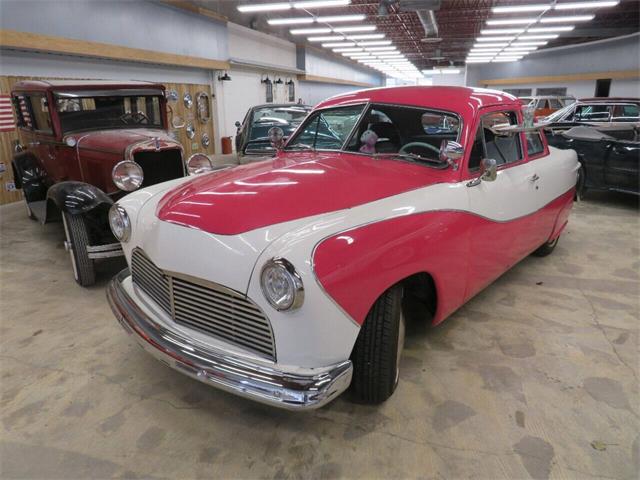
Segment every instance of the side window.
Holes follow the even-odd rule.
[[[484,156],[483,134],[483,130],[480,126],[477,130],[476,134],[470,154],[469,165],[469,169],[473,171],[478,169],[481,161]]]
[[[549,108],[557,110],[562,108],[563,106],[560,100],[558,99],[549,99],[548,104],[549,102]]]
[[[37,94],[29,96],[29,102],[31,105],[31,109],[33,113],[33,128],[38,131],[46,133],[52,133],[51,119],[46,98],[44,95]]]
[[[540,154],[544,152],[544,145],[541,138],[540,132],[534,132],[530,133],[526,133],[527,149],[528,155],[531,157]]]
[[[610,106],[606,105],[584,105],[580,106],[576,109],[575,118],[576,121],[595,121],[604,122],[609,121],[610,117]]]
[[[495,159],[498,165],[500,165],[517,162],[523,158],[520,140],[520,135],[514,135],[506,136],[495,134],[491,128],[500,125],[517,125],[517,117],[515,112],[493,112],[482,117],[482,127],[484,136],[486,157]]]
[[[344,107],[329,109],[312,114],[306,122],[301,132],[287,144],[287,149],[304,148],[310,148],[332,150],[340,150],[359,119],[364,107],[362,104],[356,106]]]
[[[628,104],[624,105],[616,105],[613,110],[613,114],[611,120],[613,122],[636,122],[639,120],[640,114],[638,105]]]

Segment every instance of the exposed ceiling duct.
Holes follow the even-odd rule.
[[[412,11],[416,13],[420,21],[425,32],[425,38],[421,40],[426,43],[434,43],[442,40],[439,36],[439,29],[435,14],[435,11],[440,9],[441,5],[441,0],[400,0],[399,4],[401,11]]]

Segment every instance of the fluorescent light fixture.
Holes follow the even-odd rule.
[[[304,0],[302,1],[297,1],[293,2],[294,8],[303,9],[324,8],[328,7],[332,7],[347,6],[352,2],[349,0]]]
[[[368,51],[392,51],[397,50],[397,47],[393,46],[383,46],[379,47],[365,47],[365,50]],[[361,42],[360,45],[362,45]]]
[[[329,36],[308,37],[307,40],[311,42],[322,42],[337,41],[341,41],[346,40],[344,36],[333,35],[329,35]]]
[[[511,46],[513,47],[528,46],[541,46],[545,45],[549,42],[547,41],[518,41],[511,43],[510,47]]]
[[[392,44],[392,40],[377,40],[375,41],[360,41],[357,43],[361,46],[387,46]]]
[[[515,39],[517,37],[513,36],[501,36],[497,37],[479,37],[475,40],[478,42],[485,42],[504,41],[511,41]]]
[[[405,58],[404,55],[403,55],[398,52],[376,52],[375,55],[382,58]]]
[[[536,46],[514,46],[512,47],[508,47],[503,50],[505,51],[533,51],[538,49],[538,47]]]
[[[317,34],[319,34],[332,33],[332,28],[325,27],[327,28],[311,28],[295,29],[291,29],[290,32],[293,35]]]
[[[340,33],[358,32],[367,31],[372,31],[376,30],[377,27],[374,25],[364,25],[360,26],[349,26],[345,27],[333,28],[333,32]]]
[[[473,45],[473,48],[485,48],[500,47],[504,47],[509,45],[509,42],[500,42],[498,43],[477,43]]]
[[[471,58],[467,58],[466,61],[466,63],[488,63],[492,60],[488,58],[487,59]]]
[[[449,68],[447,69],[441,69],[440,73],[443,74],[458,74],[460,73],[460,69]]]
[[[322,16],[316,17],[316,21],[320,23],[348,22],[355,22],[362,21],[366,19],[366,15],[362,14],[356,14],[354,15],[342,15],[326,16]]]
[[[546,34],[532,35],[524,34],[526,35],[522,35],[518,36],[517,40],[519,41],[524,40],[539,40],[548,39],[548,40],[557,38],[560,36],[557,34]]]
[[[331,43],[322,43],[322,47],[328,48],[349,47],[354,47],[357,45],[353,42],[335,42]]]
[[[544,17],[540,19],[540,23],[556,23],[575,22],[588,21],[592,20],[596,16],[592,14],[590,15],[582,15],[566,16]]]
[[[496,50],[495,50],[491,52],[469,52],[468,55],[471,56],[493,56],[500,51]]]
[[[497,52],[501,50],[500,48],[473,48],[469,51],[471,52],[478,53],[485,52],[483,53],[488,53]]]
[[[441,73],[440,69],[439,69],[433,68],[435,69],[426,70],[422,70],[422,73],[425,75],[430,75],[439,74]]]
[[[506,25],[527,25],[533,23],[537,21],[537,17],[533,17],[529,18],[521,18],[507,19],[491,20],[487,20],[486,24],[491,26]]]
[[[556,27],[542,27],[530,28],[526,31],[529,33],[536,33],[557,32],[563,32],[570,31],[574,30],[575,26],[558,26]]]
[[[335,48],[331,51],[338,53],[343,53],[348,52],[352,53],[357,52],[363,52],[363,49],[361,48]]]
[[[315,22],[315,19],[312,17],[301,17],[297,18],[284,18],[270,19],[266,21],[270,25],[280,25],[303,24],[311,24]]]
[[[489,35],[510,34],[517,34],[522,33],[526,30],[523,28],[505,28],[503,29],[487,29],[481,30],[481,34],[484,35]]]
[[[292,8],[291,3],[287,2],[279,2],[281,3],[259,4],[255,4],[241,5],[237,7],[237,10],[243,13],[265,11],[275,11],[288,10]]]
[[[358,62],[361,63],[369,65],[377,65],[379,64],[381,65],[385,62],[377,60],[372,60],[358,59]]]
[[[512,58],[522,58],[529,52],[502,52],[495,57],[498,58],[505,57]]]
[[[576,9],[584,9],[599,8],[610,7],[618,5],[621,2],[618,0],[612,0],[610,1],[588,1],[574,2],[560,3],[555,5],[553,9],[559,10],[563,10],[567,9],[571,10]]]
[[[378,39],[383,39],[385,36],[385,34],[381,33],[377,34],[366,34],[348,35],[347,38],[349,40],[366,40],[371,39],[369,40]]]
[[[551,6],[548,4],[531,4],[529,5],[501,6],[491,8],[493,13],[505,13],[528,12],[540,12],[548,10]]]

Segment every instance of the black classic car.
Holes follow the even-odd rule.
[[[555,129],[569,128],[576,125],[586,124],[600,126],[611,126],[615,124],[635,122],[640,122],[640,99],[636,98],[616,98],[604,97],[602,98],[591,98],[581,99],[551,114],[544,119],[545,122],[554,124]]]
[[[554,131],[551,124],[547,130],[547,138],[550,145],[563,149],[572,149],[577,152],[581,167],[577,184],[576,194],[577,198],[582,198],[586,190],[616,191],[640,196],[640,123],[627,123],[603,127],[575,126],[562,132]]]
[[[275,151],[271,145],[267,132],[273,127],[278,127],[282,129],[286,138],[294,132],[311,109],[310,106],[298,104],[267,104],[255,106],[249,109],[242,123],[238,121],[234,124],[238,128],[235,139],[237,155],[243,164],[247,159],[242,158],[252,156],[257,157],[273,155]]]

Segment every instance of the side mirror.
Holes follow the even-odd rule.
[[[468,187],[473,187],[478,185],[484,181],[491,182],[496,180],[497,176],[497,163],[495,159],[487,158],[481,159],[480,168],[480,176],[470,181],[465,185]]]
[[[458,170],[458,161],[463,158],[464,152],[464,148],[458,143],[454,141],[448,140],[442,140],[440,148],[440,159],[445,162],[449,164],[454,170]]]
[[[284,135],[284,131],[279,127],[273,127],[268,130],[267,135],[273,148],[278,151],[283,150],[285,141]]]
[[[242,122],[236,121],[235,123],[235,127],[238,128],[240,128],[242,124],[240,123]]]
[[[485,158],[481,160],[480,171],[481,172],[480,179],[483,181],[487,181],[491,182],[496,180],[497,176],[497,163],[495,159],[489,158]]]

